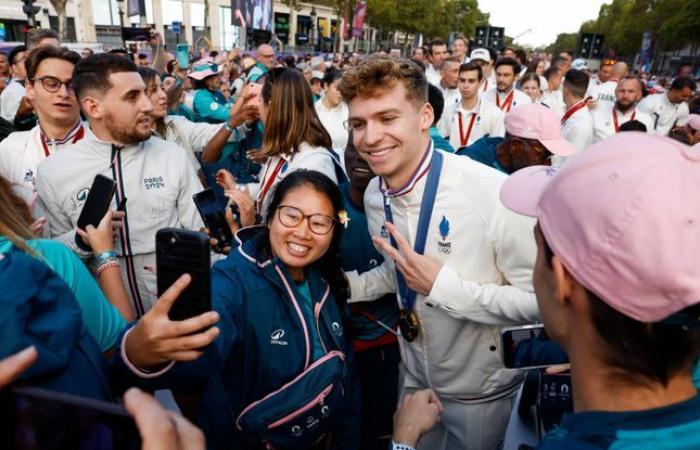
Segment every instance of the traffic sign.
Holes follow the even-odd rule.
[[[173,21],[171,27],[172,32],[178,34],[182,31],[181,30],[182,22],[178,21]]]

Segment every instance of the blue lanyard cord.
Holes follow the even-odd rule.
[[[440,151],[433,151],[432,159],[428,173],[420,210],[416,239],[414,245],[414,251],[419,254],[423,254],[425,249],[426,240],[436,196],[443,159]],[[395,269],[400,300],[403,308],[411,312],[414,308],[416,297],[416,292],[408,287],[404,277],[398,268]],[[384,209],[386,221],[393,224],[393,216],[390,203],[390,197],[384,195]],[[390,238],[391,245],[398,250],[398,246],[392,235]]]

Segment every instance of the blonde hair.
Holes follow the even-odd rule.
[[[408,100],[419,108],[428,102],[428,83],[424,73],[416,63],[410,60],[402,58],[395,58],[388,55],[376,54],[370,56],[357,66],[347,71],[340,84],[339,89],[344,100],[348,103],[358,96],[363,97],[372,97],[395,88],[398,82],[402,82],[406,88]]]
[[[4,236],[20,249],[29,254],[34,255],[34,254],[25,241],[36,237],[30,228],[31,224],[33,220],[30,213],[27,205],[22,199],[12,192],[11,184],[4,177],[0,176],[0,236]]]
[[[274,156],[281,153],[289,153],[299,151],[300,143],[305,142],[315,147],[324,147],[330,149],[332,145],[330,136],[322,124],[316,112],[313,101],[313,97],[309,84],[302,74],[295,70],[284,68],[277,68],[270,71],[266,76],[262,91],[262,99],[269,107],[265,123],[265,131],[261,151],[267,156]]]

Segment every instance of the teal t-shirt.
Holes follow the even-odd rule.
[[[195,93],[193,101],[194,114],[196,122],[221,123],[228,121],[231,107],[222,93],[218,91],[210,91],[207,89],[197,89]]]
[[[321,342],[318,330],[316,326],[316,322],[314,314],[313,301],[309,288],[308,281],[304,280],[302,283],[295,283],[298,292],[304,297],[300,301],[302,310],[308,324],[311,324],[310,329],[313,350],[312,354],[314,362],[324,356],[323,346]]]
[[[115,307],[107,300],[89,271],[80,259],[66,246],[58,242],[50,240],[37,239],[27,241],[28,246],[38,253],[51,268],[55,272],[64,280],[73,293],[80,307],[84,324],[103,352],[113,348],[121,331],[126,326],[126,322]],[[13,245],[6,237],[0,237],[0,253],[6,253],[10,251]]]

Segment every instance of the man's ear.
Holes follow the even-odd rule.
[[[36,100],[35,99],[35,90],[32,82],[31,82],[27,80],[25,83],[25,94],[28,99],[32,101]]]
[[[92,95],[87,95],[79,100],[79,104],[82,110],[88,118],[91,118],[99,120],[103,118],[104,112],[102,103],[100,99]]]
[[[568,302],[571,297],[574,287],[577,282],[571,275],[558,257],[555,254],[552,258],[551,263],[554,276],[556,299],[555,297],[556,302],[562,306]]]
[[[421,120],[420,127],[421,131],[425,131],[431,128],[433,124],[434,120],[434,112],[432,106],[427,101],[421,108]]]

